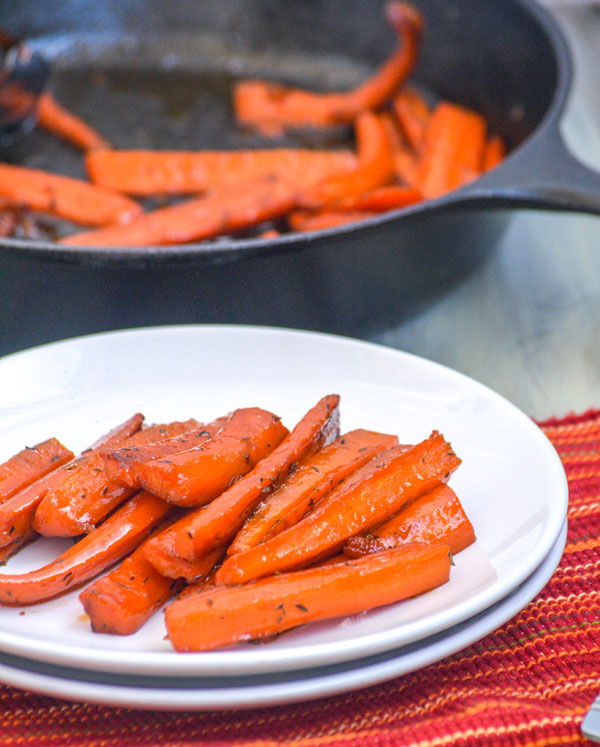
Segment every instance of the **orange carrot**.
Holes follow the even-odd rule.
[[[265,638],[297,626],[319,620],[351,615],[412,597],[442,585],[450,578],[451,561],[448,547],[443,545],[415,545],[405,547],[331,565],[284,574],[239,587],[220,587],[189,595],[170,604],[164,611],[168,637],[176,651],[204,651],[220,648],[239,642]]]
[[[96,474],[93,465],[98,453],[99,449],[108,443],[117,442],[131,435],[142,426],[143,416],[138,413],[105,434],[76,458],[46,475],[12,496],[0,505],[0,548],[27,534],[32,530],[34,515],[42,499],[52,490],[59,487],[63,481],[68,481],[72,472],[87,473],[92,480]]]
[[[457,496],[449,485],[441,485],[430,492],[415,499],[388,521],[367,534],[351,537],[344,547],[344,553],[351,557],[359,557],[370,552],[377,552],[411,542],[443,543],[448,545],[452,554],[457,554],[475,541],[474,529]]]
[[[312,188],[302,193],[300,200],[301,204],[308,207],[317,207],[334,204],[347,198],[355,198],[388,182],[394,174],[394,165],[392,148],[385,128],[379,116],[367,110],[358,115],[355,124],[358,158],[358,166],[350,173],[336,174],[327,177]]]
[[[329,174],[349,171],[356,167],[355,155],[347,150],[316,150],[284,148],[265,149],[230,151],[154,151],[143,150],[119,151],[94,151],[86,154],[86,167],[91,180],[97,185],[120,192],[141,196],[168,194],[197,194],[206,190],[234,186],[239,183],[274,174],[293,180],[299,185],[307,188]]]
[[[29,604],[46,600],[70,590],[88,580],[132,551],[147,535],[171,508],[168,503],[142,490],[113,513],[103,524],[72,546],[53,561],[39,569],[21,574],[0,574],[0,604],[9,605]]]
[[[277,534],[296,523],[316,505],[323,496],[379,452],[396,444],[398,437],[360,429],[357,429],[343,435],[308,459],[275,491],[263,501],[259,505],[240,530],[227,550],[228,555],[244,551]]]
[[[19,551],[23,547],[39,536],[36,532],[32,530],[26,534],[22,535],[11,542],[0,548],[0,565],[6,564],[7,560]]]
[[[481,173],[483,165],[483,157],[486,140],[486,122],[482,116],[473,111],[449,102],[443,101],[435,108],[426,130],[423,154],[419,167],[416,186],[427,199],[437,197],[474,179]]]
[[[75,234],[60,240],[62,244],[80,246],[140,246],[173,244],[204,240],[223,234],[233,233],[281,216],[295,205],[297,188],[275,174],[269,175],[231,186],[218,188],[199,198],[149,212],[126,225],[107,227]]]
[[[504,158],[506,154],[506,147],[502,138],[497,135],[492,135],[486,142],[483,160],[483,171],[487,171],[498,165]]]
[[[177,579],[181,578],[190,583],[194,582],[205,577],[224,557],[226,548],[225,543],[221,542],[206,554],[191,560],[180,558],[174,550],[174,542],[177,536],[177,528],[175,524],[161,532],[158,536],[151,538],[144,548],[144,555],[160,575],[172,579]]]
[[[60,443],[57,439],[51,438],[32,447],[28,447],[11,457],[7,461],[0,465],[0,503],[4,501],[30,484],[73,458],[74,454]]]
[[[422,196],[418,190],[413,187],[398,185],[387,185],[379,187],[360,195],[346,198],[336,205],[336,209],[340,210],[382,212],[390,210],[397,209],[413,204],[422,200]]]
[[[278,447],[251,471],[206,507],[192,511],[148,543],[146,550],[147,557],[163,575],[179,574],[182,561],[194,561],[231,540],[262,499],[283,482],[299,463],[308,458],[339,436],[339,396],[329,394],[311,408]]]
[[[431,115],[429,106],[421,94],[416,89],[409,87],[404,87],[392,98],[392,107],[405,138],[415,152],[420,153],[423,147],[426,131]]]
[[[51,214],[79,224],[97,226],[113,224],[126,224],[141,215],[142,209],[138,204],[129,198],[117,193],[109,191],[80,180],[43,171],[14,165],[0,164],[0,196],[18,206],[25,206],[33,210]]]
[[[123,485],[140,488],[139,469],[141,464],[152,459],[164,458],[200,445],[216,435],[228,418],[222,417],[208,424],[201,424],[194,420],[181,422],[182,430],[176,434],[172,433],[174,423],[170,425],[170,434],[166,431],[161,434],[161,438],[151,443],[133,443],[125,442],[111,449],[104,449],[100,452],[104,463],[104,467],[107,480],[118,485]]]
[[[103,137],[79,117],[70,112],[61,105],[50,92],[45,92],[39,97],[37,109],[37,123],[44,129],[68,141],[84,151],[96,149],[103,149],[111,147],[107,140]]]
[[[244,552],[229,556],[216,574],[216,583],[226,585],[243,583],[268,575],[298,568],[338,549],[351,536],[379,524],[398,510],[408,501],[448,480],[451,474],[461,462],[441,434],[434,432],[430,437],[407,451],[401,446],[395,446],[376,456],[353,474],[351,478],[337,487],[308,515],[292,527],[259,545]]]
[[[399,48],[374,75],[352,91],[343,93],[317,93],[257,80],[242,81],[234,88],[234,108],[237,119],[242,125],[255,128],[267,135],[278,135],[286,128],[311,127],[327,127],[353,121],[358,114],[366,110],[379,108],[399,87],[410,74],[415,66],[423,21],[419,13],[407,3],[394,1],[386,3],[385,10],[386,19],[401,38]]]
[[[254,465],[275,449],[288,432],[278,416],[259,408],[240,408],[232,413],[216,435],[199,446],[172,455],[167,458],[159,458],[142,463],[139,468],[139,485],[168,501],[184,507],[201,506],[211,501],[226,489],[231,483],[250,471]]]
[[[380,120],[386,131],[392,152],[395,176],[402,184],[414,187],[417,178],[418,166],[418,160],[416,154],[405,141],[401,134],[396,122],[389,112],[382,112],[380,115]]]
[[[305,232],[329,229],[360,222],[374,217],[377,213],[365,211],[357,211],[341,209],[324,209],[320,210],[296,210],[290,213],[287,218],[290,229],[299,232]]]

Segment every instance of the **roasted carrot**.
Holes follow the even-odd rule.
[[[395,176],[400,183],[412,187],[416,184],[418,169],[418,159],[416,154],[406,142],[402,136],[395,120],[389,112],[382,112],[379,116],[382,124],[386,131],[392,152]]]
[[[370,552],[377,552],[411,542],[443,543],[448,545],[452,554],[457,554],[475,541],[474,529],[460,502],[459,498],[449,485],[441,485],[430,492],[415,499],[393,517],[367,534],[359,535],[350,538],[344,547],[344,553],[351,557],[359,557]]]
[[[379,108],[399,87],[410,74],[415,66],[423,22],[421,15],[408,3],[392,1],[385,5],[385,15],[388,22],[399,35],[400,45],[397,50],[376,73],[352,91],[341,93],[318,93],[257,80],[242,81],[234,87],[234,108],[237,120],[243,125],[255,128],[267,135],[276,135],[289,128],[310,127],[327,127],[353,121],[358,114],[366,110]]]
[[[44,129],[68,141],[82,150],[105,149],[111,147],[108,141],[97,132],[82,119],[66,109],[55,98],[53,94],[47,91],[39,97],[37,109],[37,123]]]
[[[308,459],[275,491],[259,504],[227,549],[227,554],[233,554],[250,549],[265,539],[274,536],[294,524],[316,506],[323,496],[379,452],[396,444],[398,437],[360,429],[357,429],[343,435]]]
[[[426,130],[431,116],[431,111],[429,106],[422,95],[414,88],[405,86],[392,97],[392,107],[396,116],[405,139],[416,153],[420,153],[423,148]]]
[[[358,158],[357,168],[350,172],[328,176],[310,189],[303,192],[300,197],[300,203],[306,207],[318,207],[335,204],[348,198],[355,198],[390,181],[394,173],[393,153],[386,129],[379,116],[367,110],[358,115],[355,124]]]
[[[94,183],[105,188],[138,196],[146,196],[166,194],[198,194],[206,190],[228,187],[260,177],[276,174],[294,181],[300,186],[308,187],[331,173],[344,173],[356,167],[356,157],[348,150],[316,150],[283,148],[230,151],[161,151],[135,150],[129,151],[107,150],[88,152],[85,160],[88,173]]]
[[[184,582],[166,578],[157,572],[151,564],[146,560],[143,548],[148,539],[159,529],[157,528],[139,544],[133,552],[122,560],[120,564],[107,575],[97,579],[80,593],[79,599],[90,619],[91,628],[94,632],[121,635],[130,635],[140,629],[144,624],[166,601],[183,588]]]
[[[25,206],[33,210],[51,214],[82,225],[102,226],[112,224],[125,224],[142,214],[142,208],[136,202],[125,196],[96,186],[84,181],[39,170],[14,165],[0,164],[0,196],[18,206]]]
[[[481,115],[469,109],[443,100],[435,108],[426,130],[422,158],[419,165],[416,186],[426,198],[435,198],[472,180],[481,174],[483,166],[483,158],[486,141],[486,122]]]
[[[223,234],[234,233],[284,215],[296,204],[297,187],[275,174],[269,175],[231,186],[218,188],[199,198],[149,212],[126,225],[108,227],[75,234],[60,240],[63,244],[81,246],[140,246],[173,244],[204,240]]]
[[[357,211],[341,209],[301,210],[292,211],[287,217],[287,221],[291,230],[298,232],[305,232],[329,229],[364,221],[374,217],[377,213],[366,211]]]
[[[262,499],[283,482],[301,461],[307,459],[339,436],[339,395],[327,395],[309,410],[289,434],[271,454],[260,462],[255,468],[204,508],[194,510],[148,543],[146,550],[147,557],[163,575],[178,574],[182,561],[194,561],[231,540]]]
[[[145,491],[140,491],[110,516],[103,524],[72,546],[53,561],[39,569],[21,574],[0,574],[0,604],[9,605],[29,604],[46,600],[70,590],[93,577],[132,551],[147,535],[171,508],[167,503]]]
[[[240,408],[232,413],[215,436],[199,446],[172,455],[167,458],[154,459],[141,464],[138,471],[139,483],[142,487],[172,503],[186,507],[201,506],[213,500],[232,483],[250,471],[254,465],[275,449],[288,432],[278,416],[260,408]]]
[[[502,138],[498,135],[493,135],[488,138],[485,147],[483,161],[483,171],[487,171],[498,165],[504,158],[506,154],[506,147]]]
[[[88,473],[92,480],[96,474],[93,465],[100,449],[108,443],[117,442],[131,435],[142,426],[143,416],[137,412],[136,414],[101,437],[76,458],[46,475],[12,496],[0,505],[0,548],[27,534],[32,530],[34,515],[41,501],[50,491],[60,486],[63,481],[68,481],[72,472]]]
[[[19,551],[23,547],[39,536],[36,532],[32,530],[0,548],[0,565],[6,564],[7,560]]]
[[[452,560],[446,545],[414,545],[331,565],[284,574],[239,587],[221,587],[189,595],[168,605],[164,613],[168,637],[175,649],[182,652],[212,650],[239,642],[265,638],[297,626],[319,620],[351,615],[409,598],[437,587],[449,580]]]
[[[216,583],[226,585],[244,583],[264,576],[299,568],[340,548],[349,537],[379,524],[398,510],[408,501],[448,480],[460,462],[449,443],[437,431],[407,451],[401,446],[395,446],[376,456],[330,493],[313,511],[292,527],[259,545],[244,552],[229,556],[216,574]]]
[[[74,457],[73,453],[65,447],[55,438],[51,438],[32,447],[27,447],[16,454],[0,465],[0,503],[4,501],[36,480],[69,461]]]
[[[141,464],[152,459],[163,458],[199,446],[216,435],[226,421],[227,417],[221,417],[208,424],[201,424],[194,420],[185,421],[181,422],[182,430],[175,435],[172,431],[174,424],[170,425],[171,435],[165,430],[161,434],[161,438],[150,443],[133,443],[124,442],[111,449],[102,449],[100,453],[103,459],[106,478],[113,483],[138,488],[140,487],[138,472]]]
[[[206,554],[191,560],[179,557],[174,550],[174,543],[177,536],[177,528],[168,527],[160,533],[160,537],[152,537],[144,548],[144,555],[161,576],[172,579],[177,579],[181,578],[191,583],[203,578],[222,560],[225,554],[226,544],[222,541]]]
[[[392,185],[381,186],[365,193],[353,197],[349,197],[341,201],[336,206],[336,210],[364,211],[368,211],[377,213],[400,208],[413,204],[422,200],[422,196],[418,190],[413,187],[391,184]]]

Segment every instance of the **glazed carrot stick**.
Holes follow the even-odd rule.
[[[157,537],[153,537],[145,546],[143,551],[146,558],[161,576],[172,579],[185,579],[189,584],[205,577],[225,556],[226,544],[222,541],[206,554],[195,559],[189,560],[179,557],[173,549],[175,540],[177,536],[177,529],[169,527],[160,533],[160,542]]]
[[[319,620],[351,615],[412,597],[444,584],[450,578],[451,562],[448,546],[443,545],[413,545],[331,565],[284,574],[239,587],[220,587],[187,596],[170,604],[164,611],[168,637],[176,651],[205,651],[231,645],[238,642],[265,638],[297,626]]]
[[[163,151],[133,150],[129,151],[107,150],[88,152],[85,160],[88,173],[94,183],[105,188],[138,196],[169,194],[197,194],[209,189],[222,188],[274,173],[293,180],[306,188],[330,174],[349,171],[356,167],[356,157],[348,150],[316,150],[284,148],[265,149],[230,151]]]
[[[358,114],[366,110],[379,108],[399,87],[410,74],[415,66],[423,21],[419,13],[407,3],[391,1],[385,5],[385,15],[388,22],[400,36],[400,47],[376,73],[352,91],[343,93],[317,93],[257,80],[242,81],[234,87],[234,110],[237,119],[242,125],[255,128],[267,135],[276,135],[289,128],[308,127],[327,127],[353,121]]]
[[[168,501],[184,507],[201,506],[211,501],[228,488],[230,484],[250,471],[254,465],[273,451],[288,433],[278,416],[260,408],[240,408],[232,413],[215,436],[199,446],[172,455],[167,458],[161,458],[142,463],[139,467],[139,485]]]
[[[379,452],[396,444],[398,437],[360,429],[357,429],[343,435],[308,459],[275,491],[259,504],[254,512],[245,523],[227,549],[227,554],[233,554],[250,549],[265,539],[274,536],[298,521],[318,504],[323,496]]]
[[[431,116],[431,111],[429,106],[418,90],[407,86],[396,93],[392,99],[392,107],[405,138],[415,152],[420,153],[423,148],[426,130]]]
[[[336,174],[327,177],[312,188],[303,192],[300,197],[300,203],[306,207],[317,207],[334,204],[344,199],[357,197],[390,181],[394,173],[393,153],[386,129],[379,116],[369,111],[358,114],[355,124],[358,158],[358,166],[350,173]]]
[[[202,197],[146,213],[126,225],[108,227],[75,234],[60,240],[62,244],[80,246],[140,246],[173,244],[204,240],[222,234],[230,234],[281,216],[295,205],[297,188],[275,174],[269,175],[231,186],[226,186],[213,190]]]
[[[451,446],[439,432],[434,432],[430,437],[406,451],[400,446],[395,446],[376,456],[335,489],[310,513],[292,527],[259,545],[244,552],[229,556],[216,574],[216,583],[226,585],[244,583],[264,576],[299,568],[337,549],[351,536],[379,524],[398,510],[408,501],[446,481],[460,463]]]
[[[474,179],[481,173],[483,166],[483,157],[486,140],[486,122],[482,116],[473,111],[449,102],[443,101],[437,105],[431,117],[426,132],[422,158],[419,167],[416,185],[425,197],[432,198],[437,197]]]
[[[388,521],[367,534],[351,537],[344,547],[344,553],[350,557],[359,557],[370,552],[377,552],[411,542],[443,543],[448,545],[452,554],[457,554],[475,541],[474,529],[457,496],[449,485],[441,485],[430,492],[415,499]]]
[[[298,232],[305,232],[329,229],[364,221],[373,217],[378,213],[366,211],[358,211],[339,209],[323,209],[321,210],[296,210],[291,212],[287,217],[287,221],[291,230]]]
[[[12,496],[0,505],[0,548],[27,534],[32,530],[34,515],[40,503],[50,490],[57,488],[64,481],[68,481],[72,473],[81,472],[92,480],[96,473],[94,465],[99,449],[108,443],[117,442],[131,435],[140,428],[143,421],[143,416],[137,412],[136,414],[101,437],[76,458],[46,475]]]
[[[389,112],[382,112],[379,116],[382,124],[386,131],[392,151],[395,177],[403,184],[414,187],[417,178],[418,168],[418,160],[416,154],[405,141],[400,132],[397,123]]]
[[[184,428],[177,434],[161,433],[161,438],[151,443],[136,443],[132,444],[125,442],[111,449],[104,449],[100,452],[103,460],[106,477],[109,481],[115,484],[139,488],[139,469],[141,464],[152,459],[163,458],[198,446],[215,436],[225,423],[228,418],[222,417],[208,424],[201,424],[193,420],[185,421],[181,424]]]
[[[483,171],[487,171],[498,165],[504,158],[506,154],[506,147],[502,138],[498,135],[493,135],[487,139],[485,147],[483,159]]]
[[[61,105],[50,92],[45,92],[39,97],[37,109],[37,123],[44,129],[68,141],[84,151],[96,149],[103,149],[111,147],[107,140],[87,124],[84,120],[70,112]]]
[[[15,165],[0,164],[0,196],[18,206],[26,206],[33,210],[51,214],[79,224],[97,226],[128,223],[141,214],[143,210],[136,202],[120,194],[106,190],[81,180]]]
[[[116,511],[101,525],[76,543],[49,564],[33,571],[21,574],[0,574],[0,604],[9,605],[29,604],[46,600],[70,590],[88,580],[132,551],[167,513],[171,508],[166,502],[144,491],[140,491]]]
[[[336,205],[336,209],[340,210],[382,212],[400,208],[413,204],[422,200],[422,196],[416,188],[400,185],[391,184],[379,187],[360,195],[349,197],[341,201]]]
[[[33,529],[32,531],[19,537],[8,544],[0,548],[0,566],[6,563],[10,557],[17,553],[20,549],[39,536]]]
[[[69,461],[74,457],[73,453],[65,447],[55,438],[51,438],[32,447],[25,448],[0,465],[0,503],[4,501],[36,480]]]
[[[339,434],[339,395],[327,395],[309,410],[289,434],[269,456],[265,458],[250,472],[224,492],[207,506],[191,512],[147,544],[146,553],[149,560],[164,575],[180,575],[181,560],[192,561],[203,556],[232,539],[261,500],[285,480],[297,465],[337,438]]]

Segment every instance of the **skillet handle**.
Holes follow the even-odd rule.
[[[484,200],[488,205],[492,203],[499,206],[571,211],[600,215],[600,173],[588,167],[571,154],[558,129],[547,129],[521,149],[513,152],[495,169],[482,177],[463,191],[463,197],[467,202]]]

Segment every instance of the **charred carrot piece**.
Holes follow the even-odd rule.
[[[74,457],[73,453],[65,447],[55,438],[51,438],[32,447],[25,448],[0,465],[0,503],[4,501],[36,480],[69,461]]]
[[[223,417],[207,424],[201,424],[194,420],[184,421],[178,424],[170,424],[169,429],[160,428],[160,438],[150,442],[143,443],[139,441],[132,443],[127,441],[110,450],[100,450],[107,480],[118,485],[124,485],[139,488],[139,468],[144,462],[159,458],[166,458],[172,455],[198,446],[215,436],[225,423],[228,418]],[[182,426],[178,433],[174,433],[176,425]]]
[[[110,224],[125,224],[142,214],[142,209],[139,204],[127,197],[74,178],[53,174],[45,171],[7,164],[0,164],[0,196],[16,206],[25,206],[33,210],[51,214],[82,225],[102,226]]]
[[[285,480],[301,460],[305,460],[339,436],[339,395],[328,395],[320,400],[300,421],[276,449],[250,472],[232,486],[206,507],[192,511],[150,542],[146,549],[147,557],[163,575],[178,574],[182,561],[194,561],[231,540],[262,499]]]
[[[486,123],[483,117],[477,113],[452,103],[443,101],[435,108],[426,131],[422,158],[419,167],[416,185],[426,198],[438,197],[474,179],[482,172],[484,151],[486,140]]]
[[[360,114],[356,120],[355,126],[358,156],[358,164],[356,169],[348,173],[331,175],[300,196],[300,203],[307,207],[317,207],[334,204],[347,198],[355,198],[388,182],[394,174],[393,153],[386,129],[378,115],[366,110]]]
[[[99,527],[95,529],[46,566],[24,574],[0,574],[0,604],[9,605],[31,604],[49,599],[77,587],[134,550],[138,545],[171,508],[168,503],[142,490],[119,508]]]
[[[37,123],[44,129],[64,139],[84,151],[96,149],[102,149],[111,148],[110,143],[82,119],[69,111],[56,100],[52,93],[46,92],[39,97],[37,109]]]
[[[448,545],[452,554],[456,554],[467,547],[475,541],[474,529],[454,490],[449,485],[441,485],[430,492],[415,499],[388,521],[367,534],[351,537],[344,547],[344,553],[351,557],[359,557],[370,552],[377,552],[413,542],[443,543]]]
[[[420,92],[411,87],[404,87],[392,98],[392,107],[404,136],[414,151],[418,153],[422,151],[427,128],[431,115],[431,109]]]
[[[310,513],[297,524],[259,545],[244,552],[229,556],[216,574],[216,583],[226,585],[244,583],[261,577],[302,567],[341,547],[349,537],[377,525],[397,511],[408,501],[448,480],[461,461],[441,434],[434,432],[430,437],[406,451],[402,446],[395,446],[376,456],[335,489]]]
[[[444,545],[415,545],[330,565],[284,574],[239,587],[223,587],[211,589],[176,600],[165,609],[165,618],[168,637],[176,651],[204,651],[225,647],[239,642],[264,638],[307,623],[349,615],[406,599],[433,589],[447,582],[450,576],[451,560],[448,547]]]
[[[202,197],[146,213],[126,225],[107,227],[75,234],[60,240],[62,244],[80,246],[136,246],[176,244],[207,239],[223,234],[231,234],[283,215],[295,205],[297,188],[275,174],[266,176],[235,185],[218,188]]]
[[[288,433],[280,418],[272,413],[260,408],[241,408],[233,412],[215,436],[199,446],[170,456],[145,462],[139,466],[139,482],[142,487],[171,502],[184,507],[201,506],[213,500],[233,482],[250,471],[254,465],[273,451]]]
[[[86,156],[86,167],[91,180],[96,184],[105,188],[133,195],[142,196],[169,194],[198,194],[206,190],[234,186],[239,183],[274,174],[286,177],[305,187],[312,185],[329,174],[349,171],[356,167],[355,155],[348,150],[317,150],[281,148],[265,149],[230,151],[129,151],[107,150],[90,152]]]
[[[61,469],[59,479],[51,484],[37,506],[33,519],[33,529],[46,536],[57,536],[62,537],[75,536],[92,530],[97,522],[104,518],[108,512],[121,503],[133,493],[132,489],[111,484],[105,477],[100,449],[107,445],[120,443],[131,436],[142,427],[143,416],[139,412],[114,431],[112,436],[99,447],[85,452],[77,459]]]
[[[506,154],[506,147],[502,138],[498,135],[492,135],[487,141],[485,147],[483,159],[483,171],[487,171],[498,165],[504,158]]]
[[[409,4],[402,2],[388,2],[385,7],[385,15],[388,22],[399,35],[400,45],[397,50],[374,75],[348,93],[317,93],[257,80],[242,81],[234,88],[234,108],[237,119],[242,125],[255,128],[267,135],[276,135],[289,128],[307,127],[327,127],[352,121],[361,111],[379,108],[406,79],[415,67],[423,22],[421,15]]]
[[[361,429],[357,429],[343,435],[308,459],[275,491],[263,501],[259,505],[240,530],[227,550],[228,555],[247,550],[255,546],[265,539],[274,536],[296,523],[319,503],[322,497],[369,460],[376,454],[397,444],[397,437]]]
[[[101,437],[76,458],[46,475],[12,496],[0,505],[0,547],[5,546],[20,537],[30,532],[33,528],[34,515],[42,499],[52,490],[60,486],[63,481],[67,481],[73,471],[88,471],[88,475],[92,478],[96,475],[93,465],[99,450],[107,443],[116,442],[131,435],[140,428],[143,421],[143,416],[137,412],[136,414]]]

